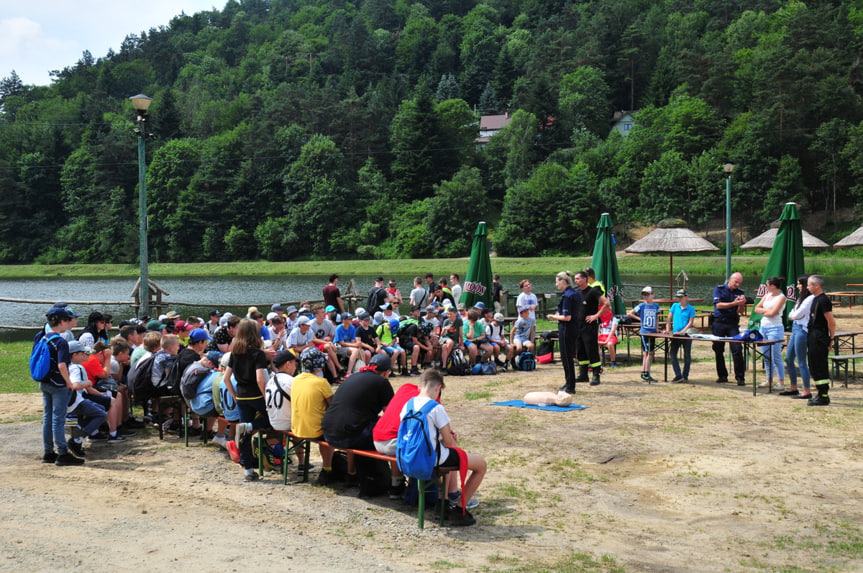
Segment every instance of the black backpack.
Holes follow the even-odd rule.
[[[134,368],[130,370],[127,380],[127,384],[130,391],[135,398],[137,402],[145,402],[155,395],[155,390],[152,384],[152,371],[155,354],[151,355],[141,359],[136,363]]]
[[[455,348],[448,358],[446,366],[447,375],[466,375],[470,374],[470,366],[469,362],[465,357],[461,349]]]
[[[159,396],[180,396],[180,381],[183,373],[180,370],[178,355],[167,355],[163,363],[164,367],[161,379],[154,384],[155,390]]]

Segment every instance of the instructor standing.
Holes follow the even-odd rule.
[[[715,336],[726,338],[735,336],[739,334],[739,317],[746,305],[746,298],[744,292],[739,288],[743,281],[742,273],[734,272],[728,279],[727,284],[720,284],[714,288],[713,296],[714,310],[712,316],[712,331]],[[742,344],[736,343],[729,343],[733,361],[734,372],[738,387],[745,385],[745,365]],[[728,383],[728,372],[724,357],[725,341],[715,341],[712,346],[715,356],[717,378],[716,383]]]
[[[576,274],[574,279],[581,296],[581,304],[577,316],[578,332],[576,340],[576,351],[580,369],[577,381],[583,382],[588,381],[588,370],[592,368],[593,374],[590,385],[600,385],[601,359],[598,346],[599,317],[610,307],[608,299],[604,296],[599,288],[590,286],[587,273],[581,271]]]
[[[546,319],[558,321],[558,337],[562,364],[564,369],[565,383],[560,389],[570,394],[575,394],[576,377],[575,372],[576,342],[578,334],[577,314],[581,305],[581,294],[573,288],[573,275],[568,271],[562,271],[556,275],[555,280],[556,288],[563,291],[559,301],[556,314],[548,314]]]
[[[832,311],[832,302],[828,296],[824,294],[823,284],[824,280],[820,275],[813,275],[808,278],[807,287],[813,296],[810,312],[807,338],[808,362],[811,378],[818,392],[817,396],[812,397],[808,402],[808,406],[825,406],[830,404],[828,393],[831,381],[829,372],[828,359],[829,353],[835,333],[836,324]]]

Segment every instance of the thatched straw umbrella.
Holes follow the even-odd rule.
[[[834,248],[845,248],[859,246],[863,245],[863,226],[861,226],[852,233],[834,244]]]
[[[678,219],[666,219],[659,222],[657,228],[625,249],[626,252],[641,253],[668,253],[670,257],[670,298],[674,298],[674,292],[673,279],[674,275],[673,258],[674,253],[688,253],[718,251],[719,248],[687,228],[685,221]]]
[[[773,248],[778,231],[778,226],[769,229],[760,235],[741,245],[741,250],[769,250]],[[807,232],[803,229],[802,233],[803,249],[825,249],[830,247],[830,245]]]

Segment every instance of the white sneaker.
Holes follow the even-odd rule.
[[[212,442],[218,445],[223,448],[226,448],[226,437],[217,435],[212,440]]]
[[[777,383],[772,386],[772,390],[778,391],[782,391],[786,389],[785,388],[781,383]]]
[[[247,436],[250,431],[248,427],[250,425],[247,423],[237,423],[235,431],[235,436],[234,440],[238,448]]]
[[[767,381],[762,381],[764,382],[759,383],[758,387],[761,388],[768,388],[769,386],[769,382]]]

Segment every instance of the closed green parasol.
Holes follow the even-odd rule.
[[[786,309],[783,315],[783,320],[787,322],[787,313],[796,301],[797,294],[795,286],[797,277],[804,273],[804,264],[802,223],[796,203],[790,202],[785,204],[783,211],[779,219],[780,225],[759,286],[755,304],[767,293],[766,280],[771,277],[784,277],[786,281],[785,293],[787,298]],[[749,328],[756,328],[762,316],[752,312],[749,323]]]
[[[614,314],[622,314],[626,312],[625,304],[622,294],[622,284],[615,250],[616,242],[612,230],[614,223],[609,213],[603,213],[597,226],[598,232],[594,247],[591,265],[596,274],[596,279],[605,286],[607,296],[611,305],[611,309]]]
[[[481,301],[488,307],[492,307],[492,273],[485,222],[479,222],[474,237],[468,269],[460,300],[468,308]]]

